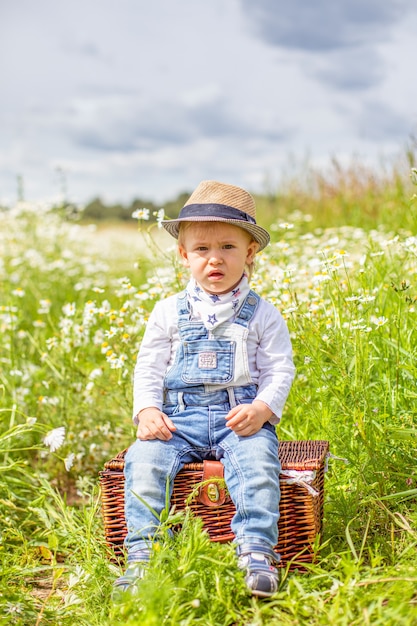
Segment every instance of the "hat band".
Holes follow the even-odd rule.
[[[226,219],[231,219],[248,222],[256,225],[256,221],[253,217],[246,213],[230,206],[221,204],[190,204],[183,207],[179,215],[179,219],[195,218],[196,217],[202,218],[207,217],[216,217]]]

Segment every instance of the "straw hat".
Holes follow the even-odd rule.
[[[259,244],[261,250],[267,246],[270,240],[269,232],[256,224],[256,209],[253,197],[246,191],[239,187],[215,181],[208,180],[200,183],[190,197],[182,209],[177,219],[163,220],[162,224],[169,234],[178,239],[179,228],[180,222],[224,222],[238,226],[249,232]]]

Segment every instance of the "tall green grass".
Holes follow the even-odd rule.
[[[275,224],[278,215],[284,222],[289,214],[296,214],[305,221],[304,232],[308,232],[310,226],[325,228],[344,225],[355,226],[369,230],[383,225],[386,230],[415,232],[417,215],[415,206],[409,202],[414,192],[416,157],[416,145],[412,143],[403,152],[391,161],[381,161],[378,167],[364,164],[360,159],[351,159],[348,164],[344,164],[336,158],[331,159],[329,163],[321,168],[308,162],[293,163],[288,173],[282,173],[282,179],[278,193],[273,189],[270,193],[257,197],[257,205],[265,224]]]
[[[117,255],[110,261],[91,251],[83,228],[42,207],[24,203],[0,214],[0,364],[0,568],[0,603],[4,624],[50,624],[105,625],[109,624],[180,625],[414,624],[417,620],[416,402],[417,394],[417,223],[411,176],[392,172],[376,181],[357,165],[344,170],[337,166],[328,180],[310,172],[310,188],[292,183],[280,196],[259,198],[260,223],[270,223],[274,242],[258,259],[252,286],[284,313],[292,336],[297,374],[278,432],[281,439],[329,439],[332,454],[325,483],[324,530],[316,561],[305,574],[283,571],[283,586],[270,602],[249,598],[231,546],[210,543],[197,520],[186,517],[183,532],[157,544],[148,576],[134,598],[118,604],[111,601],[112,582],[121,570],[106,557],[97,476],[105,461],[132,442],[134,432],[131,423],[131,374],[146,320],[156,300],[176,291],[186,278],[175,261],[174,248],[131,259],[131,270],[126,276],[126,250],[118,270]]]

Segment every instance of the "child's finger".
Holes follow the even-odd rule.
[[[173,433],[176,429],[176,427],[172,420],[167,416],[164,414],[163,416],[164,422],[169,430]]]
[[[162,416],[157,419],[148,420],[147,424],[139,423],[137,431],[137,438],[144,440],[160,439],[161,440],[168,440],[172,438],[172,430],[176,430],[175,426],[169,418],[163,414]],[[170,423],[165,423],[167,419]]]
[[[226,417],[226,426],[235,430],[240,428],[243,424],[246,419],[246,411],[241,407],[234,407],[229,413]]]
[[[232,418],[241,410],[242,406],[243,405],[236,405],[236,406],[232,408],[229,412],[226,417],[226,420],[228,420]]]
[[[172,438],[172,433],[167,424],[166,424],[164,419],[163,419],[156,424],[155,423],[154,430],[155,438],[162,440],[168,440]]]

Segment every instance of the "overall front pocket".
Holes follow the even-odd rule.
[[[212,339],[208,340],[186,341],[182,344],[184,359],[181,377],[184,382],[190,384],[221,384],[228,383],[233,380],[235,360],[235,342],[228,340],[219,340]]]

